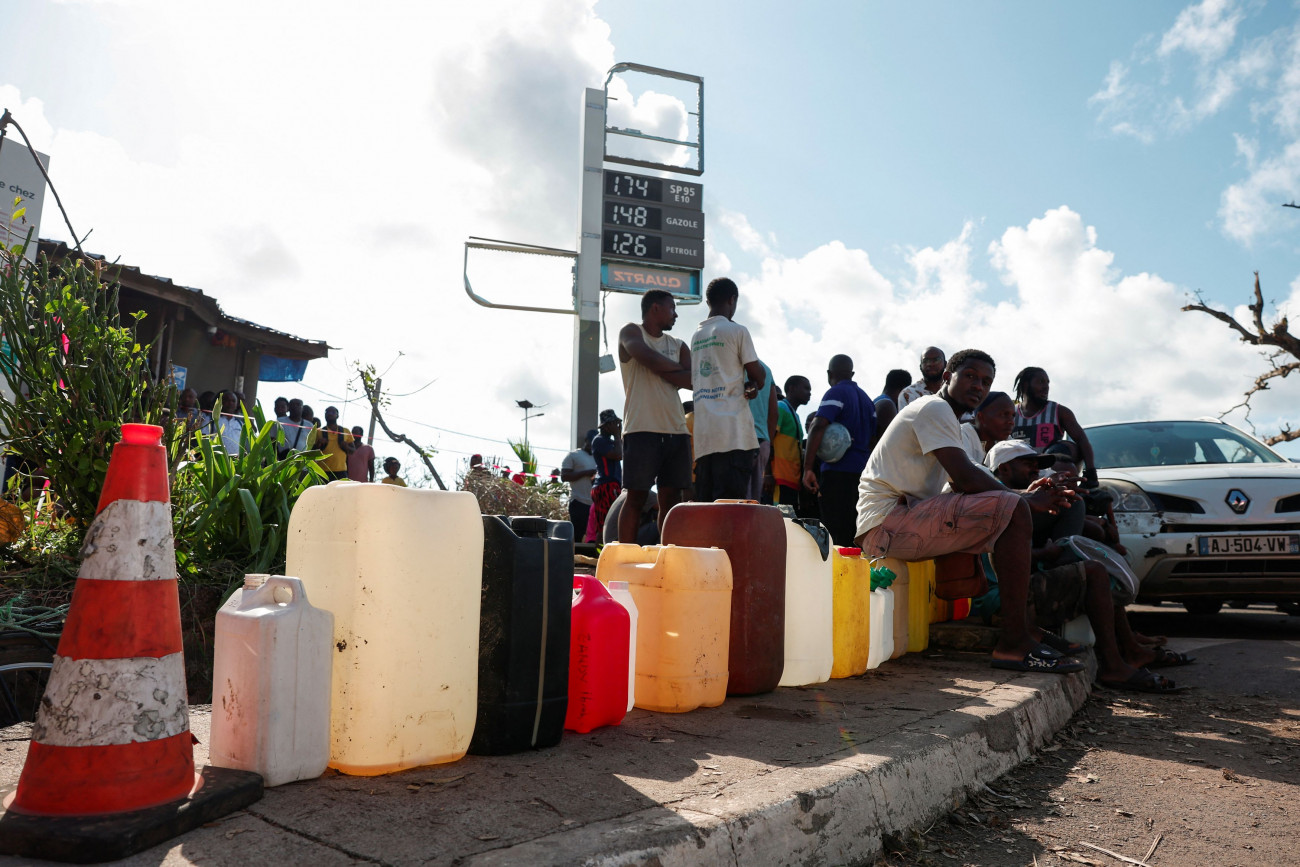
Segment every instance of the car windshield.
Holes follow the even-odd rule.
[[[1255,463],[1283,463],[1284,459],[1261,444],[1228,425],[1207,422],[1176,421],[1119,424],[1091,427],[1086,430],[1099,468]]]

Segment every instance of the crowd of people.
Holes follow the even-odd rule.
[[[792,507],[800,516],[820,519],[838,546],[861,549],[865,557],[920,561],[962,555],[983,572],[988,591],[972,602],[972,613],[1002,628],[992,662],[996,668],[1064,673],[1081,670],[1082,647],[1049,630],[1086,613],[1095,633],[1099,682],[1114,688],[1160,693],[1176,690],[1175,682],[1151,670],[1193,661],[1129,627],[1122,594],[1102,563],[1067,544],[1074,537],[1089,538],[1122,552],[1112,509],[1098,484],[1090,441],[1071,410],[1050,399],[1050,378],[1041,367],[1026,367],[1013,379],[1014,395],[992,390],[997,368],[991,354],[967,348],[950,356],[934,345],[921,352],[918,380],[902,369],[889,371],[881,394],[874,399],[858,384],[852,357],[838,353],[828,360],[825,391],[803,424],[798,411],[813,400],[812,381],[802,374],[789,375],[779,386],[770,366],[761,360],[747,327],[735,321],[741,293],[733,280],[718,277],[706,287],[707,315],[687,344],[670,333],[677,319],[675,301],[668,292],[653,290],[641,297],[642,321],[628,323],[619,332],[618,354],[625,394],[623,418],[609,408],[564,461],[559,476],[572,488],[568,512],[580,539],[646,543],[672,506],[684,500],[746,499]]]
[[[366,442],[363,427],[355,426],[349,430],[339,423],[339,410],[333,406],[326,407],[322,418],[316,416],[312,408],[301,400],[278,397],[273,404],[277,427],[277,452],[282,459],[292,452],[319,451],[321,468],[330,480],[347,479],[359,482],[376,482],[376,455],[372,446]],[[243,446],[246,402],[243,394],[234,390],[198,393],[192,388],[185,388],[179,395],[177,416],[195,433],[218,437],[225,451],[231,455],[239,455]],[[406,483],[399,475],[401,464],[395,456],[383,460],[383,475],[378,478],[378,482],[406,487]]]

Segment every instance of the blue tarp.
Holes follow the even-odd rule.
[[[286,359],[268,355],[262,355],[260,359],[259,381],[276,382],[298,382],[303,380],[307,366],[309,360]]]

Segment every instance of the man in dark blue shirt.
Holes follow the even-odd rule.
[[[822,521],[827,528],[837,546],[852,546],[856,532],[858,489],[859,479],[868,459],[876,424],[873,400],[853,381],[854,372],[852,359],[846,355],[836,355],[831,359],[827,373],[830,389],[824,394],[808,437],[804,463],[804,483],[806,488],[818,494]],[[851,440],[846,451],[834,461],[822,460],[820,480],[813,471],[826,432],[833,422],[846,428]]]

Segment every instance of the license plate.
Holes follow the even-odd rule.
[[[1300,535],[1288,534],[1272,534],[1268,535],[1222,535],[1198,537],[1198,553],[1203,556],[1242,555],[1252,556],[1300,554]]]

